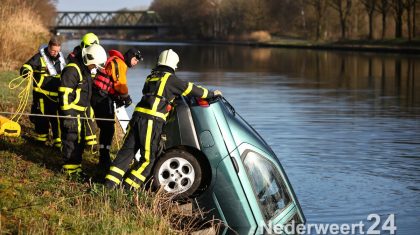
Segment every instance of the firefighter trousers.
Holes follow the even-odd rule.
[[[86,124],[85,129],[85,144],[89,146],[93,146],[97,144],[96,131],[96,129],[94,117],[95,117],[94,111],[91,107],[86,110],[85,118],[90,118],[84,123]]]
[[[108,173],[105,178],[105,185],[110,188],[114,187],[120,184],[124,178],[123,186],[128,188],[137,189],[147,180],[152,176],[152,169],[156,159],[164,121],[158,118],[146,117],[137,112],[135,112],[130,122],[124,139],[124,143],[122,147],[119,151],[116,158],[113,162]],[[136,153],[140,148],[141,157],[139,162],[136,161],[129,170],[129,167],[134,158]]]
[[[91,104],[95,114],[95,117],[98,118],[110,119],[110,121],[96,120],[97,127],[100,129],[99,142],[99,151],[100,155],[99,160],[99,165],[104,168],[109,169],[111,162],[110,154],[110,150],[115,130],[115,124],[114,119],[115,113],[112,99],[108,96],[102,96],[99,94],[94,93],[91,100]]]
[[[58,104],[55,97],[50,97],[40,93],[34,91],[33,96],[33,102],[31,108],[31,113],[38,115],[54,115],[58,117],[54,117],[30,116],[30,122],[34,123],[36,136],[34,137],[37,141],[45,143],[48,139],[49,131],[51,125],[53,137],[53,145],[56,147],[61,147],[60,130],[59,120],[58,113]]]
[[[77,115],[78,118],[63,118],[62,123],[62,152],[64,160],[63,171],[68,174],[79,173],[82,171],[81,165],[82,161],[82,155],[84,150],[85,144],[85,132],[87,123],[87,119],[79,119],[84,116],[80,115]]]

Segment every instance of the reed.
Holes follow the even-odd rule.
[[[40,18],[24,1],[6,0],[2,0],[0,7],[0,33],[0,51],[3,53],[0,57],[0,70],[9,70],[18,68],[36,52],[41,43],[47,43],[49,33],[47,28],[43,24]]]

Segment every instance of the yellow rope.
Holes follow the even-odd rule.
[[[93,132],[93,128],[91,127],[90,122],[92,120],[94,120],[94,116],[93,119],[90,119],[90,117],[88,117],[86,111],[87,113],[87,109],[84,113],[86,119],[85,123],[86,123],[90,131],[90,133],[96,136],[96,133]],[[97,151],[95,151],[94,145],[91,145],[90,153],[94,155],[95,155],[99,152]],[[92,109],[91,111],[93,111]]]
[[[31,81],[33,80],[33,73],[34,72],[30,71],[29,72],[20,76],[15,78],[9,82],[8,87],[9,85],[9,89],[13,90],[18,88],[26,81],[27,83],[19,94],[18,96],[19,100],[19,104],[15,114],[12,116],[11,120],[17,122],[19,121],[22,115],[22,114],[26,107],[28,102],[31,90],[31,85],[32,85]]]
[[[35,86],[40,87],[38,82],[36,80],[33,75],[33,71],[30,71],[26,73],[11,80],[8,85],[9,89],[14,90],[14,89],[18,89],[24,82],[28,82],[24,85],[24,87],[18,96],[19,100],[19,104],[17,109],[15,113],[17,113],[12,116],[11,120],[17,122],[19,121],[28,103],[30,95],[32,88],[32,81],[37,85]],[[57,102],[58,101],[53,99],[47,95],[44,95],[53,102]]]

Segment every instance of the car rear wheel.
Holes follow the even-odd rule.
[[[153,183],[155,188],[159,188],[162,186],[166,192],[176,194],[176,199],[183,199],[192,196],[197,190],[200,187],[202,179],[202,170],[197,158],[190,153],[183,150],[174,149],[167,152],[160,157],[157,162],[154,169],[154,179]]]

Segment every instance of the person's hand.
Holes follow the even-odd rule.
[[[222,92],[220,90],[216,90],[213,92],[214,96],[222,96]]]
[[[131,95],[127,95],[127,97],[123,98],[125,108],[126,108],[132,104],[132,100],[130,96]]]
[[[116,108],[118,109],[119,108],[123,106],[124,104],[124,102],[122,98],[119,97],[115,99]]]

